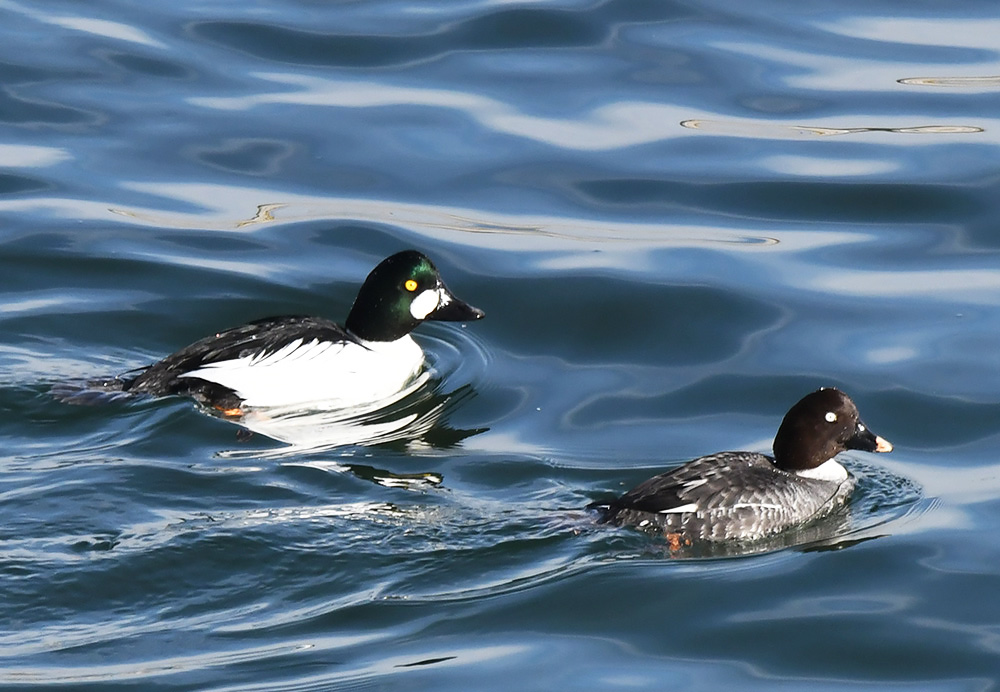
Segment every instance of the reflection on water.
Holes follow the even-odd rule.
[[[909,134],[967,134],[984,133],[984,129],[980,127],[959,125],[932,125],[901,127],[825,127],[817,126],[785,125],[763,122],[746,122],[702,120],[684,120],[679,124],[683,127],[717,134],[758,138],[771,138],[775,139],[792,138],[824,137],[872,132],[879,132]]]
[[[107,212],[158,229],[192,229],[249,232],[259,231],[261,225],[282,225],[320,221],[335,227],[348,221],[404,227],[416,230],[422,237],[475,248],[505,251],[516,239],[518,252],[499,258],[512,265],[532,251],[569,250],[583,242],[588,253],[592,244],[625,246],[634,251],[656,247],[701,247],[722,244],[769,245],[775,242],[773,238],[713,225],[654,223],[566,216],[520,214],[515,211],[485,213],[475,209],[373,199],[306,195],[273,189],[182,183],[129,184],[136,190],[154,193],[181,206],[198,206],[197,213],[133,207],[107,207],[50,198],[14,202],[0,201],[0,210],[49,211],[107,222]],[[254,266],[254,272],[274,272],[274,267]],[[164,250],[164,261],[174,259]],[[232,262],[231,269],[236,270],[239,264]],[[184,258],[193,263],[197,258]]]
[[[224,111],[241,111],[276,104],[290,104],[313,107],[366,108],[415,105],[457,111],[479,122],[488,130],[533,140],[555,147],[585,151],[608,150],[656,142],[682,136],[676,124],[686,112],[677,105],[637,101],[608,102],[587,113],[574,113],[572,118],[545,117],[520,111],[501,101],[484,96],[446,89],[430,89],[394,85],[384,82],[365,82],[340,80],[285,73],[258,73],[254,76],[270,85],[290,86],[291,91],[274,91],[273,86],[254,96],[234,97],[207,96],[190,99],[193,105]]]
[[[967,88],[982,88],[991,89],[1000,88],[1000,76],[967,76],[965,77],[929,77],[903,78],[896,81],[902,84],[925,86]]]
[[[424,372],[397,394],[378,402],[350,408],[322,408],[322,401],[307,408],[293,407],[247,408],[239,419],[228,419],[253,433],[257,433],[287,444],[280,448],[244,449],[221,452],[223,457],[257,457],[268,458],[290,456],[306,452],[316,452],[344,446],[367,446],[402,441],[423,440],[432,445],[442,447],[452,446],[465,438],[485,430],[453,430],[441,424],[445,415],[473,392],[469,386],[444,394],[428,384],[431,379],[430,373]]]

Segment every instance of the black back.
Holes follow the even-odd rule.
[[[299,315],[263,318],[204,338],[178,351],[150,366],[125,385],[125,391],[157,395],[178,394],[190,394],[192,382],[202,382],[194,378],[181,378],[180,375],[197,369],[208,363],[244,358],[256,354],[264,356],[300,339],[304,342],[315,340],[335,342],[356,341],[358,340],[334,322],[323,318]]]

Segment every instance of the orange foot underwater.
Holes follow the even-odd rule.
[[[691,540],[683,535],[683,534],[671,532],[672,533],[665,533],[664,535],[669,545],[669,549],[673,552],[679,551],[682,546],[691,546]]]

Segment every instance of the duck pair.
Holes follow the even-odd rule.
[[[267,318],[208,336],[143,369],[138,375],[121,377],[102,383],[107,389],[158,396],[185,395],[228,416],[239,417],[245,407],[307,405],[321,400],[325,406],[349,407],[379,401],[401,390],[423,367],[424,354],[409,334],[425,320],[466,321],[482,319],[484,312],[457,298],[446,286],[431,260],[412,249],[390,256],[373,269],[362,286],[343,327],[327,319],[305,316]],[[787,411],[774,440],[773,457],[753,452],[723,452],[702,457],[647,480],[616,499],[590,505],[600,512],[600,522],[661,531],[674,547],[696,541],[757,540],[823,516],[846,502],[855,484],[852,476],[833,458],[845,449],[887,453],[893,446],[863,425],[853,400],[837,389],[823,388],[806,396]]]

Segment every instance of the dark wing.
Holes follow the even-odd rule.
[[[657,513],[692,505],[701,511],[747,503],[772,502],[778,504],[786,500],[776,490],[775,476],[785,473],[775,467],[770,458],[762,454],[747,452],[723,452],[696,459],[675,469],[648,479],[607,505],[612,510],[629,510]]]
[[[189,388],[190,378],[178,379],[182,374],[195,370],[206,364],[272,353],[297,340],[305,342],[316,340],[337,343],[358,340],[348,332],[330,320],[308,316],[282,316],[265,318],[206,337],[151,365],[127,384],[126,391],[147,393],[157,395],[181,393]]]

